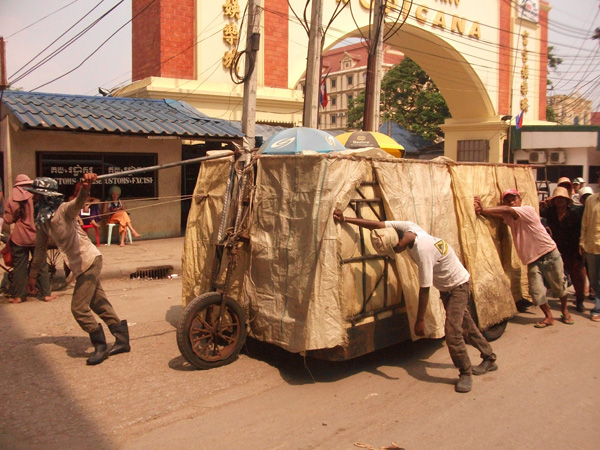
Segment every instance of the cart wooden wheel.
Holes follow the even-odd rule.
[[[236,359],[247,337],[246,316],[242,307],[234,300],[216,292],[209,292],[198,297],[188,304],[183,313],[182,319],[177,330],[177,341],[180,352],[190,364],[199,369],[209,369],[229,364]]]
[[[486,329],[486,330],[482,331],[483,336],[485,337],[488,342],[492,342],[492,341],[496,340],[502,336],[507,326],[508,320],[504,320],[498,324]]]

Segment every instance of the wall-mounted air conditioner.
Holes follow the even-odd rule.
[[[565,164],[566,162],[566,155],[564,151],[562,150],[555,150],[557,151],[553,151],[549,152],[548,157],[548,163],[551,164]]]
[[[545,164],[547,160],[545,151],[530,151],[529,154],[529,162],[533,164]]]

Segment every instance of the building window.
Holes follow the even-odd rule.
[[[349,94],[347,98],[348,102],[348,106],[350,103],[353,99],[353,95],[351,94]]]
[[[457,161],[468,162],[489,162],[489,140],[459,140],[457,143],[457,148],[458,152],[457,157]]]
[[[331,97],[331,104],[332,106],[336,106],[336,105],[337,101],[336,103],[337,98],[335,97]]]
[[[93,172],[100,175],[114,173],[157,165],[157,153],[109,153],[45,152],[38,152],[36,156],[40,176],[49,177],[57,180],[60,192],[67,197],[72,194],[76,183],[82,178],[82,173]],[[113,184],[122,187],[122,198],[152,198],[157,197],[158,171],[148,172],[105,179],[103,183],[93,184],[90,195],[102,199],[108,198],[108,190]]]
[[[350,75],[348,76],[347,77],[347,84],[349,85],[353,85],[353,77],[354,76]]]
[[[332,78],[330,82],[331,82],[331,88],[336,88],[336,78]]]
[[[336,124],[336,117],[333,113],[330,117],[331,117],[331,124]]]
[[[367,78],[367,74],[366,72],[362,74],[363,82],[365,84],[366,84]]]

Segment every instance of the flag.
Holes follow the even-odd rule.
[[[328,98],[326,84],[327,75],[323,80],[320,87],[319,94],[319,102],[324,110],[328,103]]]
[[[516,125],[516,129],[518,130],[522,128],[524,111],[521,111],[515,118]]]

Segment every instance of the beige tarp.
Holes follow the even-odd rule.
[[[497,203],[502,189],[515,187],[524,193],[524,200],[532,205],[535,186],[530,169],[486,164],[456,164],[448,160],[422,161],[391,159],[382,151],[346,152],[324,155],[282,156],[261,156],[257,161],[256,176],[249,245],[245,246],[236,267],[235,288],[230,294],[248,308],[251,331],[258,339],[273,343],[293,352],[336,347],[347,343],[348,318],[360,312],[362,298],[356,292],[376,286],[374,279],[385,263],[376,261],[366,263],[366,280],[352,264],[341,264],[341,260],[356,255],[362,241],[367,253],[372,252],[367,232],[361,240],[358,227],[333,223],[332,213],[335,208],[344,208],[347,215],[353,214],[348,204],[357,194],[362,182],[372,180],[375,173],[388,219],[416,221],[427,231],[451,244],[472,275],[475,299],[480,325],[485,328],[514,315],[516,294],[502,266],[521,270],[511,251],[501,259],[503,243],[498,240],[498,232],[490,227],[487,220],[474,217],[473,195],[481,195],[487,205]],[[232,159],[203,162],[188,223],[183,258],[184,272],[183,299],[185,305],[198,294],[207,292],[225,188],[231,169]],[[393,304],[404,302],[411,324],[417,309],[418,280],[415,266],[406,254],[399,254],[387,284]],[[434,292],[426,318],[426,330],[429,337],[443,337],[444,312],[438,294]],[[375,293],[367,310],[382,307],[380,293]]]

